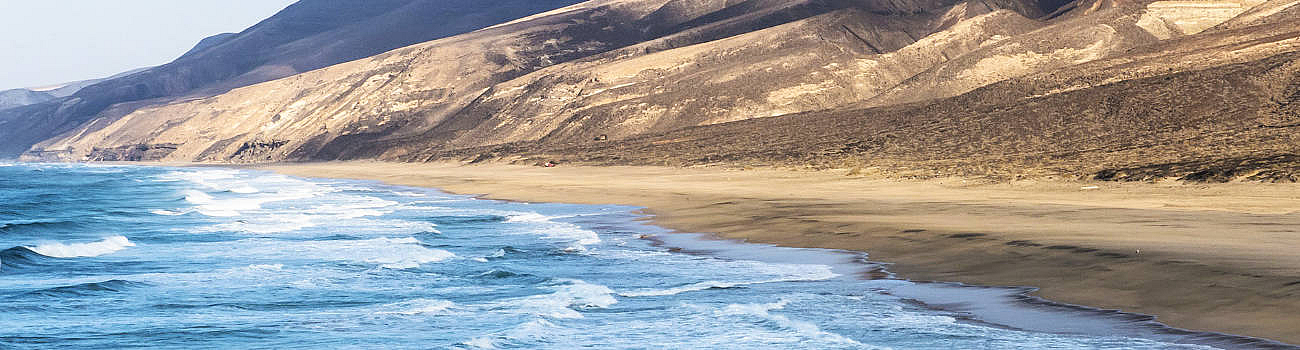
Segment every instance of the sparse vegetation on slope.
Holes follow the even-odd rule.
[[[1063,1],[689,0],[603,0],[585,2],[470,33],[403,48],[377,56],[193,100],[149,106],[120,104],[84,123],[52,117],[38,123],[78,126],[37,144],[24,157],[51,160],[147,160],[249,162],[360,159],[415,161],[449,158],[481,161],[550,159],[608,164],[709,164],[837,167],[854,164],[897,176],[1068,176],[1123,180],[1155,179],[1289,181],[1295,177],[1294,107],[1295,55],[1300,49],[1300,23],[1285,20],[1296,4],[1257,0],[1225,1],[1209,7],[1166,2]],[[1194,23],[1179,20],[1190,16],[1204,19]]]
[[[304,0],[290,6],[279,13],[240,33],[219,35],[203,40],[192,50],[173,62],[87,86],[72,96],[0,113],[0,157],[14,157],[27,150],[34,144],[81,126],[97,118],[116,118],[146,106],[166,105],[195,98],[220,94],[231,89],[282,78],[340,63],[368,57],[390,50],[434,39],[460,34],[531,14],[575,3],[580,0]]]

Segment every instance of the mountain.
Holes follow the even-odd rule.
[[[754,164],[832,167],[859,165],[899,176],[1083,176],[1120,180],[1155,179],[1292,181],[1297,177],[1292,125],[1300,123],[1292,104],[1300,27],[1294,1],[1246,0],[1209,2],[1080,0],[1070,1],[987,0],[595,0],[313,71],[198,97],[143,106],[119,105],[36,143],[23,158],[51,160],[150,160],[245,162],[359,159],[418,161],[441,159],[532,161],[543,159],[612,164]]]
[[[108,80],[122,77],[149,69],[150,68],[139,68],[111,76],[107,78],[94,79],[64,83],[51,86],[32,88],[15,89],[0,91],[0,110],[41,103],[61,98],[70,96],[83,88]]]
[[[215,35],[203,39],[197,44],[184,54],[181,56],[184,57],[192,56],[224,43],[239,36],[239,33],[223,33]]]
[[[34,104],[44,102],[58,98],[48,92],[35,91],[27,89],[12,89],[8,90],[0,91],[0,110]]]
[[[560,126],[618,137],[700,124],[732,121],[779,108],[792,113],[857,101],[944,58],[969,52],[996,35],[1014,36],[1044,25],[1030,17],[1052,12],[1033,3],[980,1],[803,1],[623,0],[591,1],[471,33],[408,47],[378,56],[232,91],[219,96],[140,110],[125,116],[105,116],[68,135],[76,139],[57,138],[40,146],[39,156],[78,160],[102,149],[158,149],[168,154],[164,159],[253,161],[377,157],[391,160],[430,147],[465,147],[546,137]],[[565,121],[624,115],[618,111],[655,99],[687,103],[674,111],[650,116],[643,122],[588,127]],[[805,101],[800,97],[817,91],[816,84],[788,84],[809,74],[831,74],[865,82],[829,96],[827,101]],[[718,89],[739,88],[747,94],[711,100],[690,100],[702,86],[688,81],[706,76],[719,84]],[[868,66],[861,56],[880,56],[880,64]],[[210,123],[228,116],[240,119],[241,123]],[[115,158],[107,150],[92,158]],[[660,105],[643,111],[670,110]],[[893,77],[886,79],[865,79],[871,75]],[[568,137],[588,137],[568,130]]]
[[[685,165],[719,164],[866,168],[870,172],[905,177],[990,176],[1001,179],[1058,176],[1124,181],[1151,181],[1165,179],[1219,182],[1238,181],[1295,182],[1300,179],[1300,156],[1295,148],[1300,118],[1300,28],[1293,23],[1278,22],[1272,25],[1227,30],[1163,42],[1069,68],[1032,74],[992,84],[955,97],[886,107],[837,109],[692,128],[640,136],[619,142],[554,143],[534,142],[428,153],[416,158],[476,158],[485,154],[601,164],[652,164]]]
[[[122,115],[142,106],[164,104],[175,100],[219,94],[233,88],[281,78],[343,62],[359,59],[412,44],[467,32],[513,19],[571,4],[578,0],[516,0],[494,1],[460,0],[304,0],[291,5],[275,15],[240,33],[209,38],[173,62],[141,72],[85,87],[72,96],[38,105],[0,113],[0,136],[0,156],[15,156],[37,142],[74,128],[99,114]]]

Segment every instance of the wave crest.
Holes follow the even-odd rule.
[[[60,258],[96,257],[120,251],[136,245],[125,237],[120,235],[118,236],[109,237],[97,242],[85,243],[74,243],[70,244],[56,243],[45,244],[26,248],[38,254],[49,257]]]
[[[820,281],[826,280],[838,277],[828,266],[820,265],[806,265],[784,277],[764,280],[727,282],[711,280],[664,289],[651,289],[623,292],[618,295],[625,297],[645,297],[677,295],[682,293],[716,289],[724,289],[739,288],[751,285],[774,283]]]
[[[553,220],[555,219],[572,217],[577,215],[557,216],[548,216],[537,213],[527,213],[514,213],[506,216],[506,222],[515,223],[525,223],[534,225],[531,230],[546,238],[573,241],[576,245],[568,248],[565,252],[581,252],[586,251],[585,246],[601,243],[601,239],[596,232],[584,229],[577,225]]]
[[[619,301],[614,297],[614,291],[604,285],[594,284],[579,280],[565,279],[560,282],[564,283],[553,287],[554,293],[512,299],[508,299],[504,302],[513,307],[517,307],[520,312],[556,319],[579,319],[584,317],[580,311],[584,310],[608,308]]]
[[[148,284],[137,282],[117,279],[100,282],[86,283],[75,285],[49,288],[25,293],[27,295],[31,295],[60,298],[75,297],[80,297],[123,292],[129,289],[145,286]]]
[[[0,271],[6,272],[10,270],[24,268],[40,264],[40,259],[49,257],[42,256],[26,247],[14,247],[0,251]]]

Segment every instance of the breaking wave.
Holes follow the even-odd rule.
[[[27,293],[25,295],[34,295],[59,298],[92,296],[102,294],[123,292],[133,288],[145,286],[148,284],[123,280],[108,280],[108,281],[89,283],[67,286],[56,287],[38,290]]]
[[[28,267],[40,265],[42,261],[50,257],[38,254],[26,247],[14,247],[0,251],[0,272],[6,272],[11,270],[28,268]]]
[[[1170,348],[1116,336],[1104,339],[1031,333],[981,326],[901,301],[876,282],[837,277],[839,257],[765,254],[774,247],[715,249],[723,243],[704,243],[701,248],[645,239],[667,231],[638,223],[631,207],[502,202],[356,181],[303,179],[264,172],[199,168],[124,167],[86,171],[77,165],[48,165],[40,176],[31,176],[29,165],[0,169],[0,242],[0,287],[0,348],[35,345],[52,348],[129,348],[183,344],[194,348],[309,347],[574,349],[579,348],[647,348],[862,349],[876,345],[895,348]],[[77,185],[94,183],[94,192]]]
[[[57,258],[70,258],[95,257],[114,253],[136,245],[123,236],[113,236],[96,242],[86,243],[56,243],[44,244],[27,248],[36,253],[45,256]]]

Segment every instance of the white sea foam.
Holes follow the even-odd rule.
[[[239,199],[227,199],[218,201],[212,200],[195,208],[195,211],[207,216],[216,217],[231,217],[240,216],[242,211],[249,211],[261,209],[261,204],[267,200],[251,198],[243,198]]]
[[[155,178],[161,182],[172,182],[183,181],[203,185],[210,188],[214,187],[213,181],[235,178],[238,172],[230,170],[210,169],[204,169],[200,170],[193,170],[175,171],[159,175]]]
[[[730,282],[706,281],[678,287],[666,289],[636,291],[619,293],[620,296],[629,297],[666,296],[679,294],[687,292],[704,290],[716,288],[731,288],[743,285],[765,283],[763,282]]]
[[[259,234],[291,232],[322,225],[350,224],[356,218],[381,216],[397,210],[401,203],[349,192],[349,188],[345,186],[330,186],[278,175],[254,174],[222,171],[173,172],[163,177],[199,184],[199,189],[192,189],[185,192],[185,200],[195,206],[190,211],[214,218],[239,218],[196,230],[202,232],[232,231]],[[161,215],[169,215],[169,212],[155,212]],[[353,188],[358,192],[365,188]],[[417,231],[423,233],[432,229]],[[433,224],[425,223],[426,227]]]
[[[530,314],[558,319],[572,319],[583,318],[582,314],[574,309],[607,308],[618,302],[612,289],[602,285],[593,284],[578,280],[565,280],[566,284],[553,287],[555,293],[511,299],[504,302],[509,305],[517,307],[519,311]]]
[[[462,344],[475,348],[480,349],[497,349],[494,338],[489,337],[480,337],[467,341],[463,342]]]
[[[554,219],[576,216],[575,215],[559,216],[548,216],[537,213],[512,213],[507,216],[506,222],[519,223],[530,223],[538,226],[533,230],[546,238],[572,241],[583,246],[600,243],[602,241],[597,233],[589,230],[582,229],[580,226],[568,223],[554,221]],[[582,252],[586,251],[585,247],[570,247],[573,252]]]
[[[210,195],[201,191],[195,190],[188,190],[184,192],[185,196],[184,199],[188,202],[194,204],[204,204],[212,202],[214,198]]]
[[[506,332],[505,338],[510,340],[531,343],[552,342],[558,338],[562,338],[561,332],[565,331],[565,328],[545,319],[536,319],[521,324]]]
[[[233,188],[229,190],[234,193],[247,194],[259,193],[260,191],[259,189],[249,186],[244,186]]]
[[[391,269],[405,269],[418,267],[424,264],[446,261],[458,257],[454,253],[446,250],[424,247],[416,238],[407,237],[403,238],[380,238],[360,240],[331,240],[289,241],[267,238],[252,238],[229,242],[217,242],[187,245],[185,251],[173,251],[173,253],[197,259],[256,259],[264,261],[292,261],[306,259],[321,261],[346,262],[369,265],[376,268]]]
[[[507,347],[517,347],[521,344],[553,343],[558,340],[567,338],[564,333],[571,332],[571,330],[544,319],[534,319],[522,323],[510,329],[492,336],[482,336],[461,343],[467,346],[480,349],[497,349],[500,342]]]
[[[205,193],[199,192],[195,196],[198,202],[192,201],[192,203],[199,204],[194,210],[206,215],[220,217],[239,216],[247,212],[262,210],[264,205],[269,203],[299,200],[314,197],[320,193],[307,188],[287,188],[274,192],[259,192],[252,194],[236,196],[223,196],[223,198],[216,198]],[[187,201],[190,197],[189,191],[187,192]]]
[[[620,296],[629,297],[642,297],[675,295],[688,292],[699,291],[717,288],[731,288],[750,285],[789,282],[821,281],[839,277],[832,270],[830,266],[820,265],[763,264],[763,269],[781,275],[781,277],[763,280],[727,282],[714,280],[706,281],[665,289],[650,289],[634,291],[630,291],[619,293]]]
[[[319,204],[307,212],[319,215],[327,215],[336,218],[345,219],[385,215],[393,211],[391,210],[381,210],[393,208],[399,204],[399,203],[374,197],[349,195],[336,198],[331,198],[334,203]]]
[[[613,296],[613,290],[603,285],[591,284],[583,281],[573,280],[570,285],[562,288],[555,294],[569,299],[568,305],[572,307],[583,308],[607,308],[618,302]]]
[[[170,216],[177,216],[186,214],[189,211],[176,211],[164,210],[158,209],[160,210],[153,210],[150,212],[157,215]]]
[[[436,299],[426,299],[422,298],[401,302],[384,305],[383,309],[393,311],[380,311],[375,314],[390,314],[411,316],[416,315],[442,314],[457,306],[454,302],[446,300]]]
[[[126,166],[101,164],[79,164],[75,167],[83,168],[78,171],[95,174],[117,174],[126,172]]]
[[[242,220],[214,225],[210,228],[199,230],[211,232],[215,231],[240,232],[258,234],[268,234],[294,231],[317,225],[310,216],[299,214],[274,214],[261,216],[245,218]]]
[[[503,249],[499,249],[492,253],[483,257],[477,257],[473,259],[476,261],[485,263],[490,261],[489,259],[501,258],[506,256],[507,252]]]
[[[359,253],[369,253],[365,260],[367,262],[381,264],[380,267],[390,269],[406,269],[418,267],[422,264],[444,261],[457,257],[454,253],[445,250],[428,248],[419,245],[418,240],[409,237],[400,239],[383,239],[360,241],[366,243],[355,246]]]
[[[184,181],[198,185],[199,189],[192,189],[184,191],[185,201],[195,205],[194,211],[207,216],[216,217],[230,217],[241,216],[246,212],[259,210],[267,203],[295,200],[309,198],[328,191],[317,184],[278,175],[264,175],[253,177],[244,172],[224,170],[202,170],[198,171],[177,171],[158,176],[158,181]],[[274,189],[268,193],[263,189]]]
[[[449,251],[421,246],[417,239],[410,237],[403,238],[379,238],[366,240],[309,242],[296,247],[286,247],[278,248],[290,253],[307,254],[329,259],[348,260],[379,264],[379,267],[387,269],[403,269],[416,268],[423,264],[439,262],[455,258],[455,254]]]
[[[255,264],[253,265],[249,265],[248,269],[252,270],[265,271],[279,271],[283,270],[284,266],[283,264]]]
[[[125,237],[121,236],[113,236],[97,242],[87,243],[73,243],[69,244],[59,243],[53,243],[40,245],[28,248],[37,253],[46,256],[60,258],[95,257],[113,253],[136,245]]]
[[[832,342],[857,346],[863,346],[864,344],[836,333],[828,332],[821,329],[816,324],[792,319],[784,315],[772,313],[772,311],[784,309],[790,302],[783,299],[775,303],[755,304],[730,304],[720,311],[721,315],[755,316],[771,321],[780,327],[805,337],[824,340]]]
[[[547,216],[537,213],[515,213],[507,216],[506,222],[550,222],[551,218]]]

